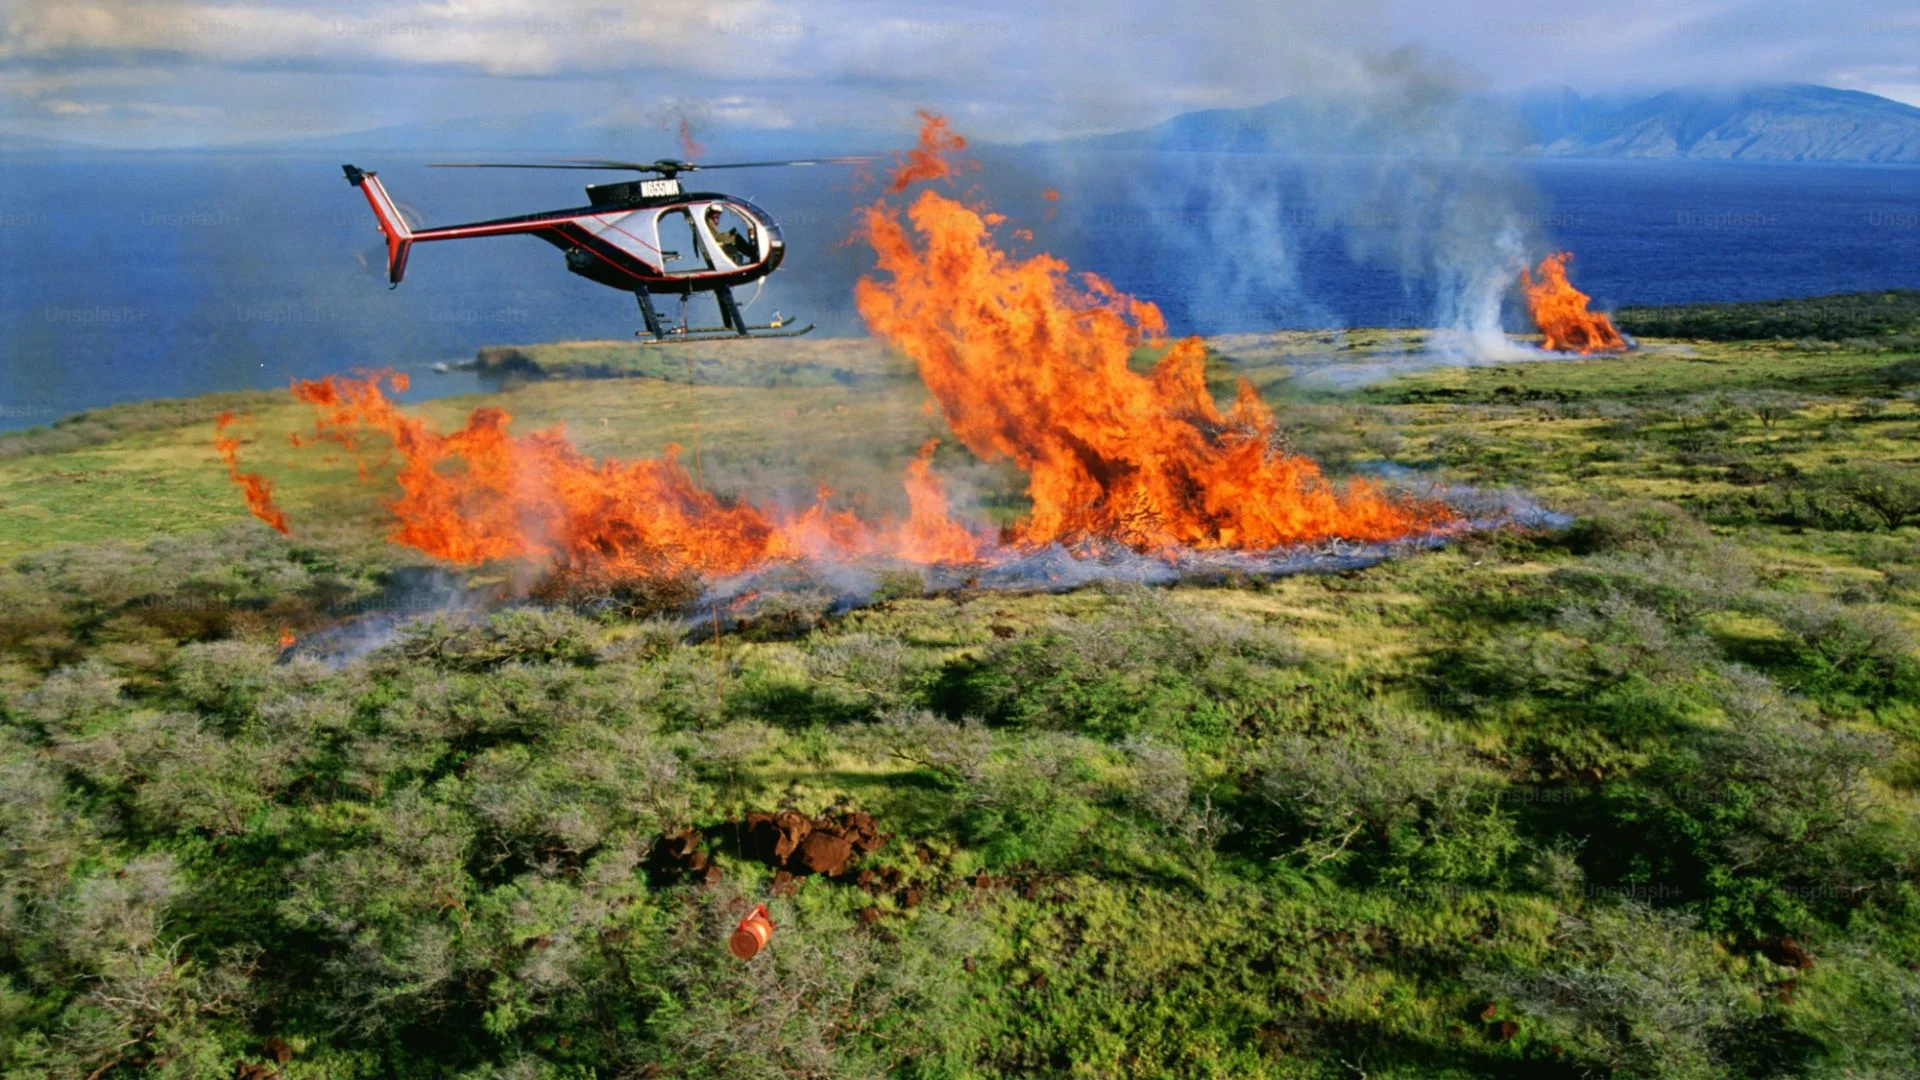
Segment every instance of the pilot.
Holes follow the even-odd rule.
[[[754,262],[758,254],[753,244],[736,228],[730,227],[723,231],[720,227],[723,213],[721,206],[711,204],[706,210],[706,221],[708,229],[729,259],[738,266],[745,266]]]

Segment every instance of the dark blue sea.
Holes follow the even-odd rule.
[[[558,250],[528,236],[420,245],[398,290],[382,281],[379,241],[364,201],[341,177],[342,160],[378,170],[393,195],[431,225],[583,204],[577,173],[425,169],[429,156],[331,154],[0,154],[0,429],[20,429],[108,403],[287,383],[289,379],[369,367],[415,372],[413,397],[474,390],[471,376],[432,374],[435,363],[468,360],[481,345],[631,336],[639,324],[633,298],[566,273]],[[1059,154],[993,150],[960,186],[1034,234],[1017,249],[1051,252],[1161,306],[1173,331],[1206,333],[1307,326],[1428,325],[1441,298],[1430,266],[1434,236],[1464,233],[1461,191],[1434,193],[1431,171],[1382,177],[1374,162],[1298,162],[1234,155]],[[1769,298],[1920,285],[1920,168],[1546,160],[1502,165],[1488,182],[1528,240],[1575,251],[1574,280],[1602,306]],[[862,334],[850,293],[872,256],[851,237],[854,209],[875,197],[850,175],[818,168],[708,174],[728,181],[699,184],[749,197],[782,221],[790,256],[747,314],[800,316],[829,337]]]

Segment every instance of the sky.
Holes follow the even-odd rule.
[[[1218,0],[1181,5],[1161,0],[982,0],[961,5],[865,0],[463,0],[317,3],[138,0],[0,0],[0,133],[123,146],[186,146],[328,135],[396,125],[565,112],[588,124],[669,130],[685,117],[700,131],[758,129],[907,131],[919,106],[947,112],[965,132],[986,140],[1021,141],[1140,127],[1192,109],[1254,104],[1293,94],[1359,89],[1389,70],[1456,88],[1510,90],[1566,85],[1586,94],[1799,81],[1862,90],[1920,106],[1920,7],[1911,0],[1858,0],[1816,5],[1799,0],[1621,0],[1569,9],[1532,0]]]

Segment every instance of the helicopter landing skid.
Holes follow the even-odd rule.
[[[796,328],[789,322],[744,327],[738,331],[725,327],[703,327],[680,329],[668,329],[658,336],[651,335],[645,330],[635,331],[643,345],[666,345],[720,341],[743,341],[756,339],[797,337],[806,334],[816,327],[810,323]]]

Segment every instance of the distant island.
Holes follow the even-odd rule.
[[[1731,95],[1675,90],[1630,103],[1583,97],[1571,90],[1523,99],[1518,108],[1534,137],[1535,152],[1554,155],[1613,157],[1678,157],[1712,160],[1808,161],[1876,163],[1920,163],[1920,109],[1876,95],[1810,85],[1788,85],[1753,89]]]
[[[1476,145],[1541,156],[1879,164],[1920,164],[1920,109],[1864,92],[1795,83],[1733,91],[1676,89],[1645,97],[1584,96],[1567,87],[1545,93],[1473,95],[1458,100],[1448,119],[1457,124],[1463,116]],[[1407,114],[1374,113],[1350,100],[1290,98],[1255,106],[1185,113],[1147,128],[1069,141],[1091,149],[1273,153],[1322,152],[1394,145],[1394,125],[1410,122]]]

